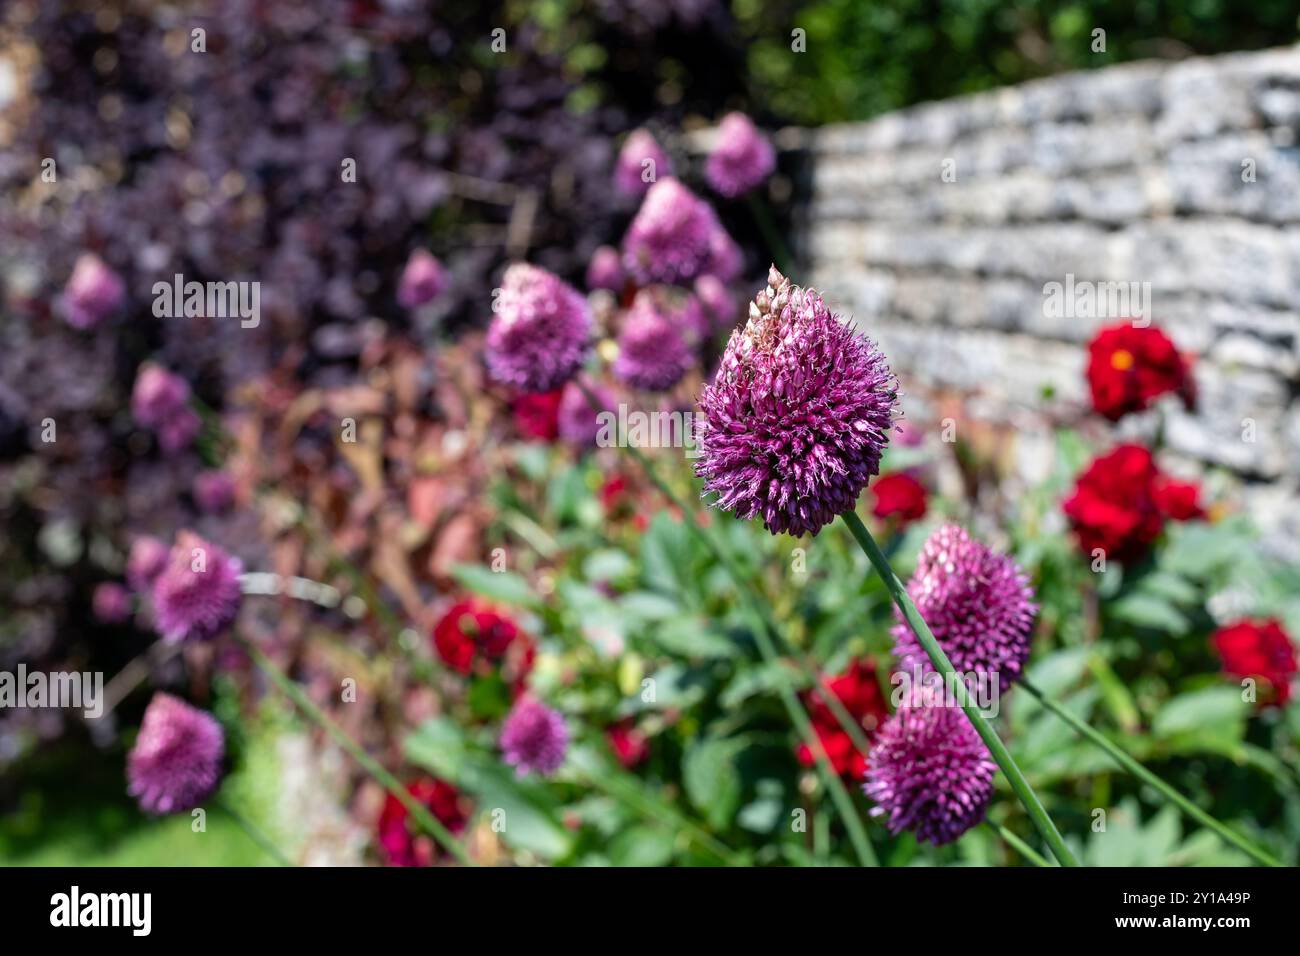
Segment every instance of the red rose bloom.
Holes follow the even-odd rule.
[[[1141,446],[1128,444],[1119,446],[1108,454],[1095,459],[1077,479],[1073,495],[1064,502],[1063,509],[1073,527],[1083,551],[1090,557],[1096,549],[1101,549],[1107,559],[1125,562],[1142,558],[1162,529],[1164,518],[1157,504],[1155,490],[1158,473],[1150,452]]]
[[[477,599],[470,598],[453,604],[438,622],[433,630],[433,643],[440,657],[450,668],[464,674],[474,672],[487,673],[502,666],[508,680],[520,687],[531,669],[536,654],[532,639],[509,617]]]
[[[846,710],[862,727],[868,739],[874,736],[875,730],[889,714],[885,698],[876,679],[874,664],[868,660],[854,661],[845,674],[834,677],[823,677],[822,686],[837,697]],[[805,705],[817,736],[836,773],[849,778],[860,778],[866,771],[866,755],[857,751],[850,736],[841,726],[835,714],[818,693],[804,692]],[[817,760],[812,750],[805,742],[796,749],[797,758],[804,766],[813,766]]]
[[[927,493],[923,485],[907,472],[895,472],[880,477],[870,486],[876,500],[871,514],[880,519],[895,518],[901,527],[925,516],[927,509]]]
[[[1179,521],[1191,520],[1205,517],[1205,512],[1199,503],[1200,487],[1196,482],[1183,482],[1163,476],[1158,476],[1153,489],[1154,499],[1157,507],[1166,518]]]
[[[1294,645],[1277,619],[1258,620],[1243,620],[1221,627],[1214,632],[1211,639],[1223,663],[1224,673],[1237,678],[1254,678],[1259,684],[1260,695],[1258,700],[1259,706],[1280,706],[1289,700],[1291,692],[1291,679],[1297,672],[1297,659]]]
[[[1141,328],[1126,322],[1100,330],[1090,344],[1087,374],[1094,410],[1114,422],[1125,414],[1147,409],[1158,396],[1172,392],[1180,394],[1189,409],[1195,404],[1195,388],[1188,362],[1165,333],[1153,326]]]
[[[436,846],[432,838],[409,822],[409,811],[395,796],[388,793],[377,826],[377,838],[382,861],[389,866],[428,866],[435,860]],[[415,800],[426,807],[435,818],[455,835],[463,830],[467,821],[460,793],[446,782],[429,778],[420,778],[408,785],[407,790]]]
[[[644,733],[637,729],[633,720],[629,718],[608,726],[605,732],[608,743],[622,766],[630,770],[643,762],[649,754],[649,745]]]
[[[549,442],[557,439],[559,432],[559,407],[563,388],[548,392],[521,394],[512,401],[511,407],[515,428],[523,438]]]

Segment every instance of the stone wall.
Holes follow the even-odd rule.
[[[1027,438],[1087,403],[1083,347],[1097,328],[1114,318],[1051,318],[1043,288],[1053,281],[1150,282],[1151,317],[1184,350],[1196,352],[1200,406],[1193,415],[1169,405],[1165,439],[1172,457],[1187,465],[1220,466],[1238,478],[1234,491],[1269,529],[1274,543],[1300,537],[1300,277],[1300,53],[1300,48],[1163,63],[1140,63],[1069,75],[889,114],[869,122],[828,127],[806,134],[811,193],[796,236],[809,278],[880,340],[916,403],[941,393],[960,395],[982,415],[1014,421]]]

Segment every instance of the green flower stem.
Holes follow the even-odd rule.
[[[746,198],[752,214],[775,260],[775,264],[783,274],[790,274],[793,264],[793,260],[785,243],[776,227],[767,204],[757,193],[751,191]]]
[[[278,688],[298,706],[305,716],[324,730],[368,773],[405,807],[418,824],[465,866],[475,865],[460,842],[422,805],[414,799],[396,777],[376,761],[348,736],[339,725],[323,712],[297,684],[286,676],[255,644],[240,637],[239,642],[248,652],[256,664]]]
[[[1062,866],[1079,866],[1077,861],[1002,741],[967,693],[964,682],[956,677],[955,669],[911,600],[903,584],[894,572],[868,530],[854,511],[846,511],[841,517],[882,579],[903,616],[936,669],[953,688],[959,702],[975,730],[983,740],[1045,842]]]
[[[216,806],[236,823],[255,844],[282,867],[291,867],[295,866],[271,839],[258,827],[239,811],[226,799],[219,797],[216,800]]]
[[[1003,825],[985,819],[985,825],[999,836],[1002,840],[1035,865],[1041,867],[1052,867],[1053,865],[1018,836]]]
[[[781,680],[778,689],[783,705],[800,736],[814,755],[818,773],[844,823],[859,861],[863,866],[875,866],[879,864],[857,811],[843,782],[832,766],[802,704],[786,680]],[[652,484],[682,511],[685,524],[701,541],[714,557],[731,575],[747,612],[754,620],[753,633],[765,662],[775,665],[780,660],[771,636],[772,625],[762,606],[745,583],[745,578],[726,551],[695,520],[693,511],[662,479],[648,458],[638,448],[628,445],[626,449],[637,461]],[[585,384],[579,383],[593,407],[597,407],[597,401]]]
[[[1207,827],[1263,865],[1274,867],[1284,866],[1281,862],[1197,806],[1162,779],[1151,772],[1111,740],[1027,681],[1023,680],[1019,684],[1044,707],[1067,723],[1074,731],[1104,751],[1123,769],[1150,786],[1194,820]]]

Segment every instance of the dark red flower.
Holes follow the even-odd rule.
[[[1223,663],[1224,673],[1237,678],[1255,678],[1259,685],[1258,706],[1281,706],[1291,698],[1291,680],[1298,671],[1295,646],[1277,619],[1256,620],[1241,620],[1224,626],[1215,631],[1211,639]]]
[[[600,492],[602,504],[606,510],[612,510],[618,507],[625,500],[627,489],[627,481],[622,475],[616,474],[608,479],[603,485]]]
[[[551,442],[559,436],[559,409],[563,388],[547,392],[519,394],[511,403],[511,410],[516,430],[525,438],[535,440]]]
[[[622,766],[628,769],[636,767],[646,759],[649,753],[649,744],[644,733],[637,728],[633,719],[627,718],[607,727],[605,732],[608,743]]]
[[[436,625],[433,632],[433,643],[440,657],[450,668],[464,674],[473,672],[490,673],[500,666],[508,682],[520,688],[532,667],[535,655],[534,642],[511,618],[477,599],[469,598],[452,605]]]
[[[1125,562],[1142,558],[1163,528],[1164,516],[1157,504],[1155,490],[1158,474],[1151,452],[1143,447],[1127,443],[1094,460],[1077,479],[1073,495],[1064,502],[1063,509],[1070,521],[1083,551],[1090,556],[1099,548],[1109,560]]]
[[[928,499],[926,489],[916,478],[905,472],[896,472],[880,476],[870,487],[876,498],[871,514],[881,519],[894,518],[901,527],[926,516]]]
[[[889,715],[887,704],[876,677],[874,664],[866,659],[852,662],[847,672],[839,676],[822,678],[822,686],[838,699],[852,718],[861,726],[868,740],[873,737],[877,728]],[[852,738],[842,727],[834,712],[818,693],[804,692],[805,705],[817,736],[836,773],[854,779],[860,778],[866,770],[866,754],[856,751]],[[796,754],[801,764],[813,767],[816,759],[812,749],[805,743],[797,747]]]
[[[1206,513],[1199,503],[1200,487],[1198,483],[1180,481],[1164,476],[1159,476],[1155,483],[1153,492],[1156,506],[1167,519],[1182,521],[1203,518]]]
[[[410,812],[393,794],[388,793],[377,826],[377,838],[381,858],[386,866],[429,866],[435,859],[436,845],[431,837],[410,820]],[[452,833],[457,834],[463,830],[468,819],[463,806],[463,799],[458,790],[446,782],[426,777],[415,780],[407,788],[408,793]]]
[[[1195,404],[1195,388],[1188,359],[1178,352],[1172,341],[1155,326],[1137,327],[1128,321],[1100,330],[1089,345],[1087,373],[1094,410],[1114,422],[1125,414],[1147,409],[1157,397],[1167,393],[1178,393],[1189,409]]]

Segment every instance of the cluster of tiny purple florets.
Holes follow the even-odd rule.
[[[893,834],[912,829],[918,839],[938,845],[950,842],[984,819],[992,792],[996,765],[962,709],[943,705],[934,695],[916,690],[880,728],[868,757],[864,792],[876,803],[871,815],[882,817]]]
[[[1029,655],[1036,608],[1028,578],[1011,557],[1000,554],[974,539],[958,525],[948,524],[937,529],[923,545],[907,592],[959,674],[987,674],[995,677],[1004,691],[1020,678]],[[894,626],[895,652],[904,671],[931,671],[931,664],[914,633],[897,612],[898,623]]]
[[[168,453],[180,451],[189,445],[200,431],[201,421],[196,413],[189,405],[190,387],[184,379],[154,363],[148,361],[140,367],[132,393],[132,414],[138,424],[154,431],[160,447]]]
[[[645,194],[653,182],[672,175],[671,161],[651,133],[643,129],[637,129],[628,136],[620,150],[615,168],[615,185],[625,195],[638,197]]]
[[[730,254],[733,245],[710,206],[677,179],[664,177],[650,188],[640,209],[629,226],[623,242],[623,266],[641,286],[657,283],[680,285],[688,283],[697,276],[715,270],[715,256]],[[718,262],[718,266],[733,267],[731,262]]]
[[[518,775],[523,776],[533,773],[550,776],[563,764],[568,744],[568,731],[562,716],[533,697],[525,695],[518,700],[505,720],[500,739],[500,744],[507,763],[515,767]]]
[[[708,491],[717,493],[717,505],[743,518],[759,517],[771,533],[814,534],[838,515],[852,509],[862,489],[877,471],[893,422],[898,388],[882,354],[872,343],[831,313],[818,293],[794,285],[773,267],[768,286],[751,304],[749,322],[732,334],[713,383],[705,388],[700,400],[704,421],[701,429],[702,455],[695,466]]]
[[[734,198],[750,191],[767,179],[775,169],[775,152],[771,144],[744,113],[733,112],[725,117],[719,126],[716,145],[706,161],[706,177],[713,189],[725,197]]]
[[[619,352],[613,366],[615,376],[634,388],[650,391],[664,391],[676,385],[694,362],[682,328],[678,326],[670,315],[662,311],[642,293],[628,314],[618,341]]]
[[[160,692],[155,694],[146,710],[139,733],[127,760],[128,791],[145,811],[158,815],[182,812],[197,806],[215,790],[221,778],[221,765],[224,754],[224,734],[220,725],[212,715],[168,694]]]
[[[155,623],[165,641],[207,640],[217,636],[235,622],[241,603],[241,589],[239,577],[242,572],[242,563],[219,547],[188,531],[179,534],[165,566],[153,581],[152,594]]]
[[[591,315],[584,297],[554,274],[531,264],[517,263],[507,268],[487,335],[486,359],[492,378],[527,392],[550,392],[572,378],[584,360],[592,335]]]

